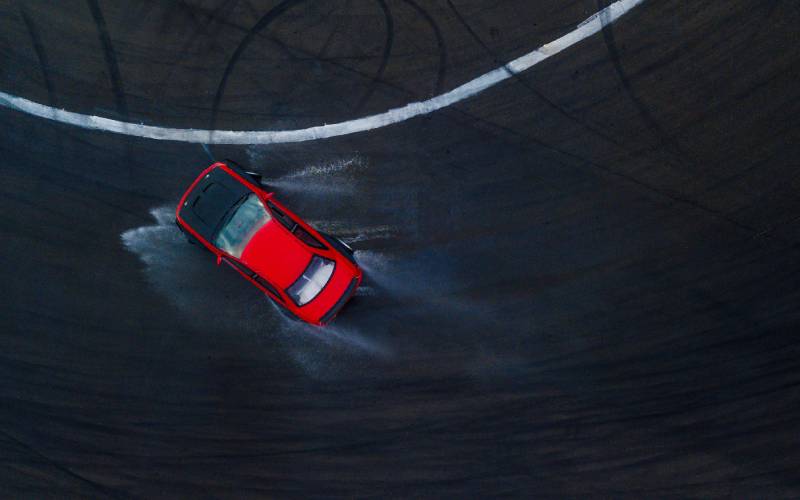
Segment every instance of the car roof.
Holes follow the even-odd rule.
[[[179,214],[183,221],[198,233],[205,239],[210,242],[226,214],[242,197],[253,192],[220,167],[216,167],[204,175],[193,187],[187,195],[181,208]]]

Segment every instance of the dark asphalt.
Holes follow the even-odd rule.
[[[795,1],[692,2],[649,0],[611,27],[532,69],[451,108],[375,131],[322,141],[284,145],[233,147],[160,142],[87,131],[0,109],[0,235],[0,491],[4,497],[495,497],[800,497],[800,53],[800,9]],[[68,110],[163,126],[234,129],[293,129],[365,116],[446,91],[564,34],[608,1],[349,0],[11,1],[0,2],[0,90]],[[321,331],[286,323],[257,291],[180,239],[169,213],[183,190],[212,157],[238,159],[261,171],[285,202],[319,227],[351,240],[367,273],[366,286],[331,328]]]

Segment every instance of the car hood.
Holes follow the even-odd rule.
[[[253,236],[241,255],[241,261],[251,269],[281,289],[286,289],[302,274],[312,258],[312,252],[299,241],[274,219],[266,224]]]

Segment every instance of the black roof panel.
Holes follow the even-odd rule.
[[[204,176],[195,186],[187,197],[180,211],[180,215],[184,222],[201,235],[206,241],[211,241],[219,225],[230,208],[245,195],[252,192],[222,169],[218,167]]]

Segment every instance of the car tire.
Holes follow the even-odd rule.
[[[264,182],[262,175],[255,172],[249,171],[245,171],[245,175],[246,174],[258,185],[268,190],[269,186]]]
[[[199,240],[184,229],[176,220],[176,224],[188,243],[192,245],[196,246],[202,249],[202,250],[210,252],[210,250],[204,245],[199,242]]]

